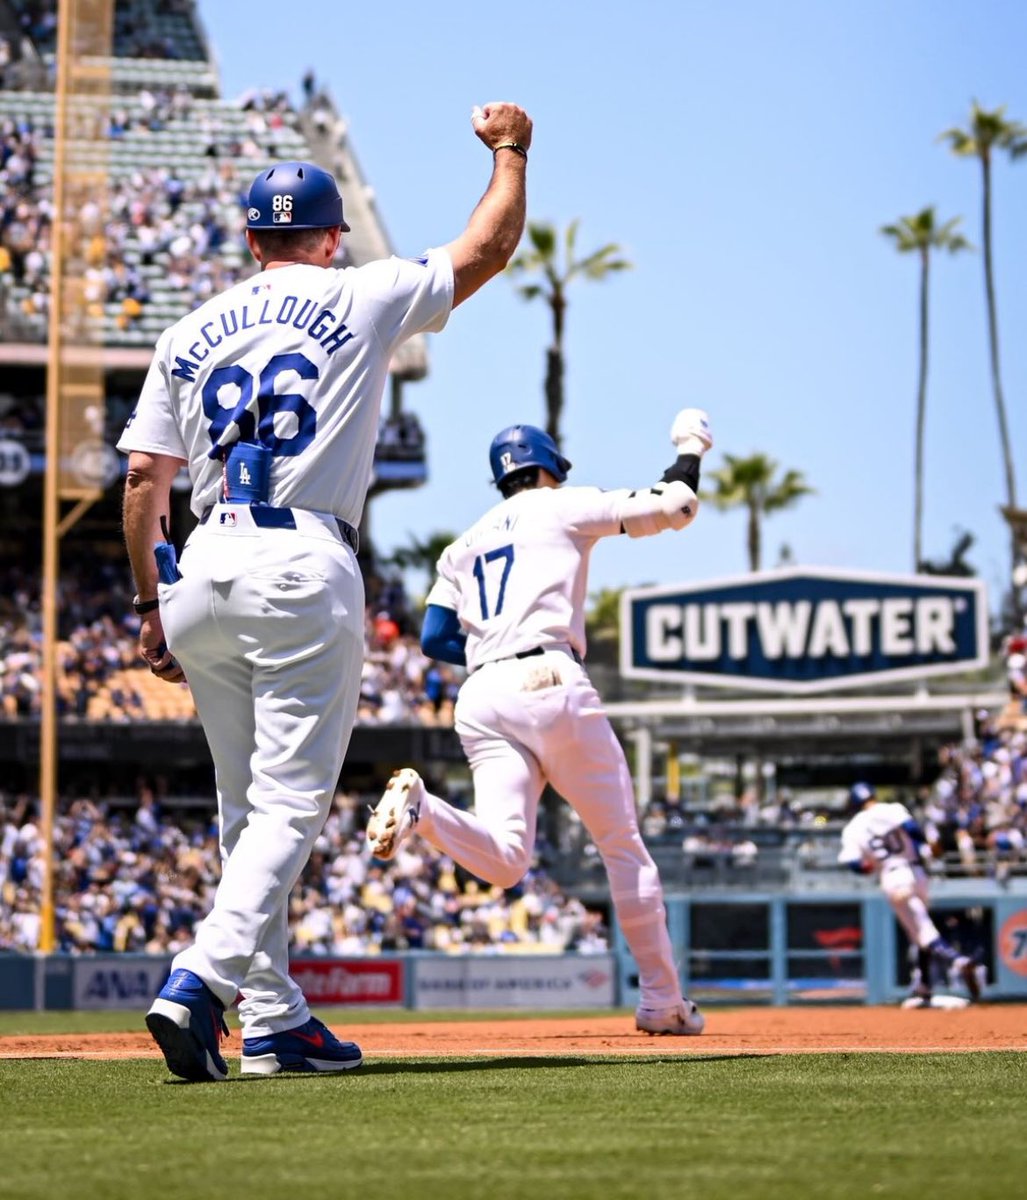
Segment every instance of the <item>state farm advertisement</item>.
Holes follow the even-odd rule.
[[[307,959],[293,960],[290,964],[290,973],[302,990],[309,1003],[316,1005],[402,1005],[405,993],[404,963],[397,959],[376,959]]]

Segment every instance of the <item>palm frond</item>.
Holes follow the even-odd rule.
[[[555,253],[556,241],[556,232],[552,224],[540,222],[529,222],[528,227],[528,237],[540,258],[545,261],[551,261]]]

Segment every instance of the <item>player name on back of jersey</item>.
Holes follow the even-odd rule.
[[[257,294],[255,298],[226,309],[199,326],[199,336],[186,348],[174,344],[171,353],[176,365],[170,374],[191,383],[206,358],[225,341],[244,331],[266,326],[287,326],[305,333],[320,345],[329,356],[355,337],[354,333],[326,307],[319,308],[319,301],[290,294],[279,297],[266,294],[267,285],[256,285],[250,290]],[[195,331],[195,324],[187,318],[175,331],[190,324]]]
[[[510,511],[508,501],[504,501],[498,506],[492,510],[482,519],[469,529],[462,539],[464,546],[471,546],[491,534],[497,532],[509,533],[513,531],[518,522],[520,514],[514,511]]]

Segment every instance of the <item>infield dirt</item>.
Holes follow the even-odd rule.
[[[715,1054],[720,1055],[862,1052],[962,1052],[974,1050],[1027,1050],[1027,1005],[982,1005],[954,1011],[912,1011],[889,1007],[799,1008],[752,1008],[727,1012],[707,1011],[707,1029],[701,1037],[652,1037],[635,1031],[631,1017],[526,1017],[518,1019],[361,1024],[348,1029],[343,1021],[332,1021],[336,1034],[357,1039],[367,1058],[422,1057]],[[137,1033],[119,1033],[0,1037],[0,1058],[64,1058],[103,1059],[159,1057],[159,1052],[145,1031]],[[224,1047],[227,1056],[240,1050],[239,1034],[235,1031]]]

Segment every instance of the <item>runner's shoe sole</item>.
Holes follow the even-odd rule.
[[[186,1005],[158,998],[153,1003],[145,1019],[148,1030],[162,1052],[170,1072],[191,1082],[218,1082],[228,1078],[227,1071],[221,1070],[208,1050],[191,1028],[193,1013]]]
[[[320,1059],[312,1057],[284,1055],[272,1053],[258,1056],[243,1056],[241,1062],[241,1074],[248,1075],[270,1076],[283,1072],[301,1072],[336,1073],[360,1067],[363,1061],[362,1056],[347,1061]]]
[[[404,768],[395,772],[386,787],[384,794],[372,814],[367,827],[367,836],[373,856],[383,861],[391,859],[400,845],[417,823],[420,803],[424,791],[422,782],[417,772],[409,768]]]

